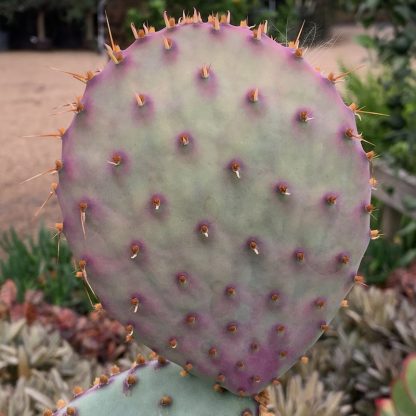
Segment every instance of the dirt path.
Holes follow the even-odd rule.
[[[1,110],[0,147],[1,158],[0,171],[0,233],[12,226],[20,232],[31,233],[37,230],[39,222],[43,221],[45,225],[52,225],[60,219],[60,213],[55,199],[51,199],[40,218],[36,220],[32,217],[36,210],[48,196],[50,185],[56,179],[49,175],[20,185],[20,182],[53,166],[56,159],[60,159],[61,140],[37,138],[22,138],[22,136],[54,131],[58,128],[67,126],[73,115],[67,114],[53,116],[54,108],[72,101],[75,96],[82,94],[84,85],[68,76],[48,68],[51,67],[63,68],[72,71],[84,71],[102,66],[104,59],[96,54],[80,52],[55,52],[51,53],[17,52],[0,54],[0,106]]]
[[[95,69],[103,66],[105,59],[96,54],[76,51],[43,53],[37,52],[10,52],[0,54],[0,153],[1,157],[0,172],[0,234],[12,226],[20,233],[31,234],[37,231],[40,221],[49,226],[60,220],[60,213],[55,199],[52,199],[38,220],[33,218],[34,213],[48,195],[50,186],[55,178],[48,175],[25,184],[18,184],[23,180],[52,167],[55,160],[60,158],[60,140],[35,138],[25,139],[20,136],[54,131],[58,128],[67,126],[71,120],[72,114],[52,115],[55,107],[72,101],[75,96],[82,94],[83,84],[61,73],[48,69],[54,67],[77,72],[84,72],[89,69]],[[340,60],[353,67],[361,63],[366,56],[366,51],[354,43],[353,36],[360,31],[354,27],[337,27],[333,34],[333,39],[327,47],[317,47],[309,50],[307,56],[312,64],[319,67],[326,72],[333,71],[337,72],[338,64]]]

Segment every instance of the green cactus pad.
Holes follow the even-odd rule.
[[[194,373],[218,382],[231,391],[242,395],[256,393],[291,367],[318,338],[327,327],[352,284],[370,237],[370,165],[356,128],[355,109],[344,104],[332,81],[315,70],[302,58],[302,49],[282,46],[266,35],[264,24],[254,31],[212,18],[204,24],[197,15],[176,25],[138,38],[125,52],[113,47],[112,62],[88,82],[83,99],[73,105],[76,117],[62,138],[63,146],[57,193],[63,216],[64,232],[79,263],[79,274],[91,285],[107,312],[128,326],[136,339],[182,366],[192,363]]]
[[[416,355],[415,353],[408,356],[404,363],[403,374],[403,381],[405,385],[406,390],[416,407]]]
[[[415,398],[416,386],[416,354],[410,354],[403,363],[403,367],[399,378],[393,382],[391,389],[391,399],[380,399],[376,401],[377,412],[376,416],[416,416],[416,402]]]
[[[391,393],[392,397],[393,405],[397,416],[416,416],[416,403],[412,400],[407,391],[404,381],[400,379],[393,384]]]
[[[184,376],[180,375],[181,368],[174,364],[167,362],[162,365],[156,360],[142,365],[137,365],[130,370],[108,377],[100,377],[99,383],[87,391],[75,397],[71,402],[54,413],[55,416],[113,416],[117,415],[132,416],[208,416],[216,415],[231,416],[258,416],[258,404],[251,399],[238,397],[226,391],[215,391],[210,384],[191,375]],[[44,414],[51,414],[47,410]]]

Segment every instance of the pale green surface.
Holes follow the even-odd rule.
[[[74,400],[68,405],[77,409],[77,416],[211,416],[215,415],[228,416],[240,416],[244,410],[250,410],[253,416],[256,416],[256,403],[250,399],[238,397],[228,392],[222,393],[215,392],[210,384],[200,380],[193,376],[182,377],[178,374],[182,369],[173,363],[161,368],[157,368],[157,362],[151,362],[145,366],[136,368],[133,372],[137,377],[137,384],[125,390],[124,386],[126,378],[130,371],[124,372],[116,376],[111,377],[109,384],[101,387],[95,387]],[[164,396],[169,396],[173,399],[171,406],[164,407],[159,405],[160,399]],[[64,416],[67,408],[62,408],[56,415]]]
[[[403,380],[406,389],[411,399],[416,403],[416,354],[412,354],[406,359],[405,364],[403,371]]]
[[[407,392],[405,388],[404,382],[399,378],[393,385],[391,395],[394,407],[395,410],[398,416],[416,416],[416,404],[412,401]]]

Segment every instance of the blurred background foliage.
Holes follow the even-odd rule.
[[[75,269],[71,253],[66,243],[62,238],[59,242],[59,259],[58,255],[58,240],[47,228],[41,228],[36,239],[30,238],[26,240],[22,240],[13,229],[3,235],[0,240],[0,246],[6,259],[0,261],[0,286],[7,280],[11,280],[15,283],[17,291],[17,300],[22,303],[26,293],[30,290],[42,290],[45,300],[51,304],[74,308],[81,313],[87,312],[91,307],[87,301],[81,281],[75,278]]]
[[[384,18],[377,31],[372,35],[362,35],[357,38],[358,42],[376,53],[378,66],[364,77],[354,75],[350,76],[347,83],[348,97],[352,98],[367,109],[388,114],[390,116],[382,119],[365,117],[360,126],[382,155],[385,160],[397,167],[401,167],[412,173],[416,173],[416,72],[415,68],[416,48],[416,0],[368,0],[364,1],[352,0],[344,1],[339,1],[347,10],[356,14],[357,20],[367,28],[375,24],[379,16]]]
[[[358,122],[359,130],[365,132],[365,138],[375,145],[375,149],[382,159],[395,169],[403,169],[414,176],[416,172],[416,71],[415,67],[416,49],[416,0],[339,0],[339,6],[350,13],[354,13],[357,20],[366,28],[372,29],[370,33],[358,36],[356,41],[369,50],[369,64],[366,74],[353,73],[346,80],[346,102],[355,102],[366,110],[387,114],[389,116],[364,116]],[[416,220],[402,216],[399,230],[391,240],[381,239],[371,243],[361,266],[370,283],[385,283],[391,273],[398,268],[408,266],[416,259]],[[377,216],[372,221],[372,229],[382,229],[383,204],[376,201],[379,211]],[[372,146],[364,145],[368,150],[372,150]],[[415,207],[416,201],[410,201]]]
[[[0,15],[5,17],[9,21],[13,20],[16,14],[24,12],[28,10],[38,10],[42,11],[51,10],[61,10],[63,16],[66,16],[69,20],[76,19],[80,20],[85,17],[85,13],[91,10],[95,10],[98,4],[97,0],[18,0],[0,0]]]
[[[271,35],[284,42],[296,34],[302,21],[306,21],[305,33],[312,33],[311,39],[323,40],[328,34],[331,21],[329,17],[336,3],[325,0],[214,0],[210,1],[194,0],[175,1],[171,0],[67,0],[0,0],[0,31],[8,31],[13,48],[31,47],[27,40],[31,34],[41,39],[41,43],[35,44],[39,48],[47,46],[72,47],[78,42],[78,47],[84,44],[80,41],[86,38],[90,41],[92,33],[105,23],[103,19],[99,19],[100,11],[106,9],[110,18],[113,30],[121,46],[126,47],[131,40],[130,22],[134,22],[139,27],[145,22],[159,29],[163,26],[163,10],[173,16],[178,17],[184,12],[192,15],[194,6],[199,10],[204,18],[213,12],[223,14],[231,11],[233,24],[248,18],[251,23],[268,19]],[[94,15],[98,22],[91,19]],[[91,41],[86,46],[91,47]],[[44,42],[47,38],[51,42]]]
[[[181,16],[184,10],[186,14],[192,14],[194,6],[204,18],[213,13],[225,14],[230,11],[233,23],[238,24],[241,20],[248,19],[250,24],[264,20],[268,20],[270,29],[269,33],[280,42],[285,43],[296,36],[301,24],[305,21],[304,33],[311,34],[309,41],[321,41],[328,36],[330,23],[329,16],[335,4],[325,0],[250,0],[214,0],[209,2],[201,0],[184,0],[180,1],[168,0],[148,0],[139,7],[129,8],[126,15],[125,24],[125,31],[130,34],[130,22],[134,22],[138,27],[145,21],[159,29],[164,26],[162,14],[166,9],[172,16]]]

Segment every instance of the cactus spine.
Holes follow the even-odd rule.
[[[56,412],[54,416],[87,416],[109,414],[113,415],[136,416],[166,415],[173,416],[210,416],[214,414],[229,416],[258,416],[258,405],[251,399],[238,397],[220,388],[214,389],[206,382],[190,375],[180,375],[181,371],[180,367],[170,362],[158,360],[146,362],[141,357],[131,369],[120,373],[117,367],[114,367],[111,375],[102,375],[96,379],[93,387],[86,391],[77,391],[72,402],[68,404],[60,403],[61,408]],[[52,410],[45,410],[44,415],[52,415]]]

